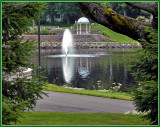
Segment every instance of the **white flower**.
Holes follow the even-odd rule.
[[[122,86],[122,84],[120,83],[117,84],[120,86]]]
[[[123,114],[129,114],[131,112],[129,111],[128,111]]]

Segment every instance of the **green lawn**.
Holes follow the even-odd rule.
[[[70,89],[66,88],[62,86],[58,86],[51,84],[47,84],[49,85],[46,85],[43,89],[47,91],[51,91],[62,92],[69,93],[78,94],[87,95],[101,97],[111,98],[115,99],[128,100],[132,100],[132,96],[130,94],[122,92],[118,92],[108,91],[104,92],[96,90],[94,90],[90,91],[92,90],[87,90],[83,89],[85,90]]]
[[[103,26],[96,23],[94,23],[96,24],[92,26],[92,30],[101,30],[101,34],[102,34],[110,38],[111,39],[116,41],[116,43],[125,43],[136,44],[139,43],[131,38],[129,38],[129,37],[122,34],[120,34],[111,30],[108,28]]]
[[[119,113],[71,113],[53,112],[24,112],[24,118],[19,118],[20,122],[19,122],[15,125],[149,125],[149,121],[142,118],[141,119],[142,115],[125,114]],[[12,125],[14,125],[13,122]]]

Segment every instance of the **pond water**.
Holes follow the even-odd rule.
[[[91,90],[96,89],[102,90],[105,89],[109,89],[119,83],[123,85],[118,89],[121,91],[130,91],[130,89],[135,87],[137,86],[132,76],[128,70],[127,69],[126,61],[127,61],[134,52],[133,53],[131,49],[99,49],[93,48],[95,49],[77,49],[75,50],[75,54],[66,55],[62,55],[60,49],[53,49],[41,50],[41,58],[42,70],[46,70],[42,75],[47,77],[48,82],[51,83],[61,86],[66,84],[69,86],[80,88],[91,89]],[[34,63],[37,63],[38,59],[37,53],[33,58]]]

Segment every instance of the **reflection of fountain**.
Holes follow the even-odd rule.
[[[72,78],[73,78],[74,68],[74,58],[70,57],[68,58],[67,56],[63,58],[62,61],[63,75],[64,79],[66,83],[70,83]]]
[[[78,69],[79,75],[80,75],[82,79],[86,79],[89,75],[90,73],[88,61],[88,57],[86,57],[86,62],[84,60],[84,63],[86,63],[86,66],[84,65],[83,67],[82,65],[82,61],[83,61],[81,57],[80,59],[80,65]]]
[[[74,58],[70,57],[67,56],[70,55],[74,53],[73,43],[71,31],[70,33],[69,29],[66,29],[64,32],[62,43],[62,54],[65,54],[66,56],[67,57],[63,57],[62,63],[63,69],[63,76],[66,83],[70,83],[73,76],[74,68],[73,70],[74,66]]]

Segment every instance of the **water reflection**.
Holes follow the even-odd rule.
[[[135,83],[131,74],[127,71],[127,67],[124,60],[123,59],[130,54],[132,54],[132,52],[125,50],[126,51],[121,50],[119,51],[115,50],[99,49],[84,49],[76,50],[76,53],[74,54],[65,55],[62,56],[60,49],[55,49],[57,50],[48,50],[42,51],[42,58],[41,60],[44,70],[48,70],[43,74],[48,78],[48,83],[53,83],[59,85],[67,84],[71,84],[75,87],[88,89],[92,89],[95,85],[95,89],[99,89],[97,85],[96,87],[97,81],[101,81],[101,89],[109,89],[112,85],[112,83],[120,83],[124,86],[120,88],[123,90],[121,91],[126,91],[131,87],[135,86]],[[35,59],[35,64],[38,60]],[[34,57],[37,58],[37,56]]]
[[[83,65],[82,61],[83,63],[82,58],[79,59],[79,63],[78,72],[82,79],[86,79],[89,78],[90,72],[89,68],[88,57],[84,59],[87,59],[83,61],[85,62]]]
[[[64,57],[63,56],[62,61],[63,75],[65,82],[69,84],[70,82],[71,84],[71,82],[74,77],[74,73],[75,69],[74,71],[75,63],[74,58],[72,57],[66,57],[68,56]]]

